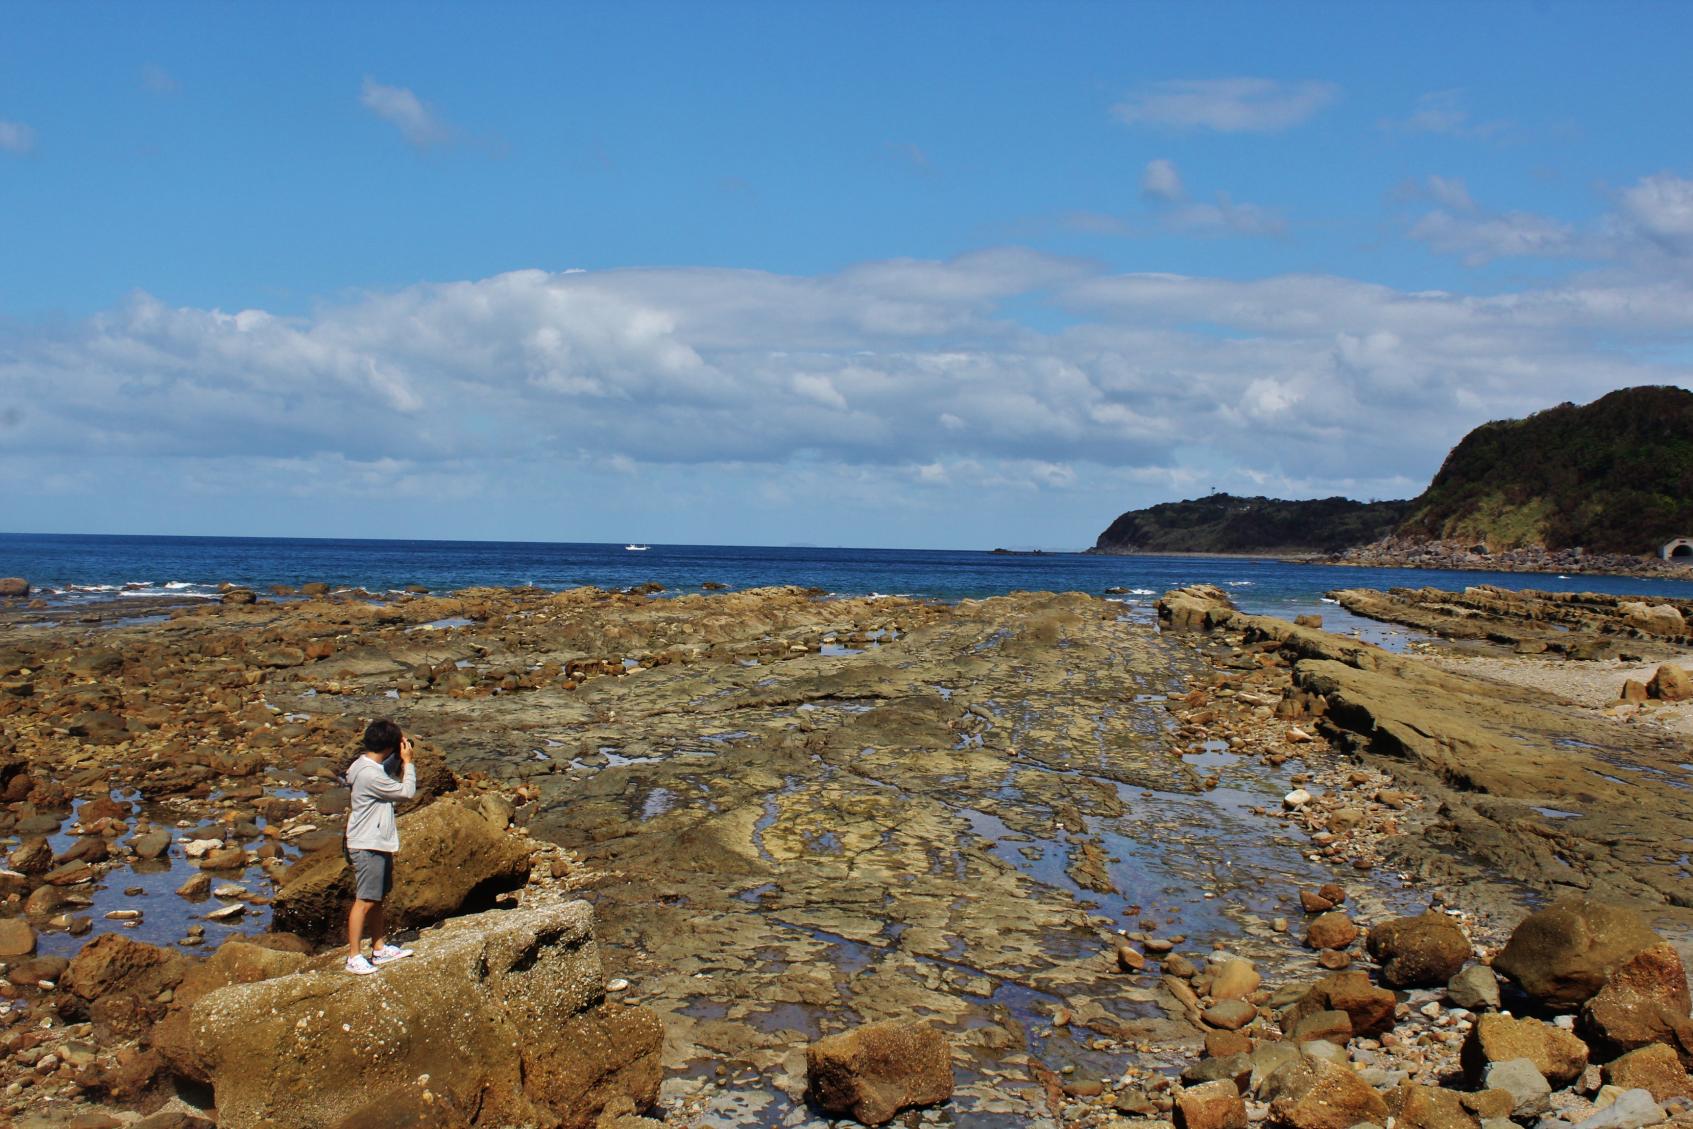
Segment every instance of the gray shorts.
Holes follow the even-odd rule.
[[[390,891],[393,883],[393,855],[388,852],[360,849],[348,849],[348,855],[355,877],[355,898],[366,901],[382,901]]]

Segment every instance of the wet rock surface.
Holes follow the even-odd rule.
[[[1441,726],[1471,710],[1498,725],[1500,693],[1430,676],[1319,629],[1240,617],[1210,593],[1178,594],[1159,634],[1145,605],[1039,592],[943,606],[782,590],[659,598],[647,593],[488,591],[384,599],[330,592],[181,609],[143,624],[102,627],[36,610],[27,629],[0,630],[0,668],[29,691],[0,693],[0,778],[8,851],[40,869],[2,880],[0,917],[30,924],[38,954],[6,961],[4,1112],[159,1106],[187,1073],[214,1076],[191,1022],[211,998],[261,997],[312,977],[310,944],[267,934],[278,920],[323,938],[339,927],[333,876],[299,919],[272,907],[280,886],[334,869],[346,797],[337,780],[365,718],[390,715],[425,738],[422,764],[435,783],[405,823],[465,820],[517,868],[490,888],[476,881],[417,920],[496,905],[538,908],[541,892],[568,890],[593,903],[610,1012],[653,1016],[635,1033],[599,1026],[594,1039],[652,1038],[653,1115],[687,1125],[814,1126],[806,1049],[869,1024],[923,1020],[946,1039],[952,1096],[903,1116],[921,1124],[1008,1126],[1240,1119],[1218,1083],[1239,1092],[1246,1121],[1321,1124],[1335,1112],[1447,1126],[1500,1115],[1499,1101],[1468,1090],[1458,1111],[1441,1095],[1465,1084],[1459,1052],[1487,1001],[1485,964],[1440,981],[1451,945],[1365,947],[1358,937],[1433,909],[1487,957],[1562,878],[1667,904],[1627,810],[1614,841],[1569,836],[1523,804],[1549,796],[1542,764],[1494,769],[1433,745],[1387,754],[1366,737]],[[114,994],[102,1010],[62,984],[71,954],[107,935],[209,960]],[[1660,964],[1598,986],[1617,1033]],[[394,1083],[384,1099],[414,1121],[474,1114]],[[467,1060],[503,1079],[514,1051],[492,1039]],[[1406,702],[1403,720],[1347,680],[1368,674]],[[1549,1098],[1555,1111],[1592,1112],[1580,1078]],[[604,1104],[614,1117],[640,1114],[646,1081]],[[82,1039],[94,1049],[81,1066],[58,1051]],[[1417,971],[1382,983],[1376,958]],[[417,874],[451,862],[419,847]],[[1515,735],[1541,733],[1504,702]]]

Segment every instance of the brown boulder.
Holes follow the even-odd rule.
[[[191,962],[183,954],[132,939],[117,933],[105,933],[91,939],[70,962],[62,978],[61,987],[86,1002],[103,996],[131,993],[150,1001],[166,989],[175,989],[187,972]]]
[[[662,1026],[653,1011],[607,1003],[591,908],[581,901],[483,913],[453,920],[415,941],[416,956],[385,967],[379,976],[352,977],[340,970],[341,954],[325,957],[320,969],[216,989],[194,1004],[188,1014],[188,1046],[167,1049],[174,1067],[192,1077],[210,1079],[222,1129],[256,1129],[264,1124],[314,1129],[395,1124],[389,1112],[435,1107],[457,1112],[460,1125],[541,1124],[569,1129],[587,1129],[616,1100],[644,1109],[655,1100],[661,1076]]]
[[[11,854],[8,860],[11,868],[25,874],[38,876],[46,873],[53,867],[53,852],[47,840],[42,837],[32,837],[24,841]]]
[[[1693,1082],[1674,1049],[1662,1044],[1654,1044],[1629,1052],[1603,1067],[1603,1078],[1609,1084],[1626,1089],[1647,1089],[1655,1101],[1662,1102],[1673,1097],[1693,1098]]]
[[[1578,1026],[1584,1036],[1608,1057],[1656,1043],[1669,1043],[1678,1047],[1687,1062],[1693,1059],[1693,1022],[1688,1016],[1693,1004],[1684,967],[1677,952],[1669,943],[1659,943],[1642,950],[1616,970],[1603,989],[1584,1005]]]
[[[1678,636],[1687,633],[1687,625],[1680,611],[1674,606],[1669,604],[1649,605],[1640,601],[1626,601],[1618,604],[1618,610],[1622,615],[1625,623],[1649,634],[1669,636]]]
[[[1669,664],[1659,666],[1647,684],[1647,693],[1652,698],[1668,701],[1678,701],[1693,697],[1693,680],[1685,669]]]
[[[1367,950],[1381,965],[1381,980],[1394,988],[1427,987],[1445,984],[1460,970],[1471,954],[1471,943],[1460,927],[1446,914],[1432,912],[1413,917],[1399,918],[1371,929],[1366,941]]]
[[[1579,1078],[1589,1059],[1588,1047],[1573,1034],[1533,1018],[1516,1019],[1499,1013],[1479,1016],[1460,1049],[1460,1061],[1472,1083],[1482,1079],[1489,1064],[1521,1059],[1528,1059],[1554,1088],[1566,1086]]]
[[[1176,1097],[1174,1110],[1176,1129],[1246,1129],[1248,1122],[1247,1111],[1239,1090],[1233,1081],[1225,1078],[1182,1090]]]
[[[495,893],[521,887],[529,876],[529,850],[524,841],[500,830],[456,800],[442,800],[398,818],[401,848],[394,861],[394,888],[385,903],[388,925],[396,930],[425,925],[492,898]],[[290,871],[274,902],[275,928],[322,939],[344,936],[346,912],[352,897],[351,873],[339,849],[301,859]]]
[[[225,605],[251,605],[256,603],[258,597],[252,590],[238,588],[232,588],[222,593],[220,602]]]
[[[866,1125],[885,1125],[901,1110],[938,1104],[950,1098],[954,1089],[950,1047],[944,1034],[927,1024],[886,1021],[867,1025],[813,1042],[806,1050],[808,1094],[822,1111],[833,1116],[848,1115]]]
[[[1495,970],[1511,978],[1533,999],[1552,1008],[1573,1010],[1600,991],[1613,972],[1641,951],[1663,941],[1634,911],[1582,898],[1569,898],[1529,915],[1519,924],[1492,965]]]
[[[1375,1036],[1392,1028],[1397,1000],[1392,991],[1376,987],[1364,972],[1349,971],[1334,974],[1319,981],[1302,997],[1283,1012],[1281,1022],[1284,1030],[1290,1031],[1306,1016],[1325,1010],[1345,1011],[1351,1020],[1353,1035],[1365,1037]]]
[[[1619,700],[1628,703],[1644,703],[1651,697],[1646,684],[1634,679],[1625,680],[1619,693]]]
[[[28,596],[31,590],[30,584],[25,578],[17,577],[0,578],[0,598],[19,598]]]
[[[174,1061],[191,1062],[192,1039],[187,1019],[192,1005],[213,991],[238,984],[254,983],[303,970],[310,962],[304,953],[273,948],[233,938],[224,942],[211,957],[191,966],[176,989],[168,1013],[153,1029],[151,1039],[154,1045],[163,1049]]]
[[[1278,1069],[1266,1080],[1265,1093],[1271,1099],[1269,1123],[1289,1129],[1346,1129],[1364,1122],[1380,1125],[1387,1123],[1388,1110],[1384,1099],[1350,1068],[1319,1059],[1301,1056]]]
[[[1257,990],[1261,982],[1261,977],[1251,963],[1239,958],[1232,958],[1223,962],[1213,973],[1210,994],[1214,1000],[1238,999],[1247,997]]]
[[[1313,918],[1308,927],[1307,943],[1314,949],[1344,949],[1358,937],[1360,930],[1348,915],[1341,911],[1330,911]]]
[[[1466,1108],[1459,1093],[1442,1088],[1417,1084],[1408,1081],[1402,1083],[1386,1096],[1386,1105],[1395,1117],[1396,1129],[1479,1129],[1480,1122],[1477,1116]]]
[[[36,947],[36,936],[33,927],[24,918],[0,918],[0,959],[11,960],[32,955]]]

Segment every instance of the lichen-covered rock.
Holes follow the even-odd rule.
[[[834,1116],[849,1115],[866,1125],[886,1125],[900,1110],[937,1104],[951,1098],[954,1083],[949,1043],[943,1033],[927,1024],[884,1021],[818,1040],[806,1049],[808,1092],[821,1110]]]
[[[1693,1062],[1693,1019],[1688,1014],[1693,1007],[1684,966],[1676,950],[1666,942],[1644,948],[1615,971],[1602,990],[1583,1006],[1578,1027],[1587,1040],[1607,1055],[1616,1055],[1655,1043],[1667,1043],[1675,1046],[1685,1062]]]
[[[1386,1103],[1395,1120],[1396,1129],[1479,1129],[1479,1119],[1464,1106],[1458,1093],[1443,1088],[1421,1085],[1407,1081],[1388,1093]]]
[[[1271,1098],[1269,1123],[1289,1129],[1347,1129],[1361,1123],[1385,1124],[1389,1112],[1384,1099],[1348,1067],[1302,1055],[1279,1069],[1267,1080],[1266,1093]]]
[[[1445,914],[1430,912],[1418,916],[1395,919],[1371,929],[1366,940],[1366,949],[1381,965],[1381,978],[1386,985],[1399,988],[1434,986],[1444,984],[1457,974],[1471,955],[1471,943],[1458,924]]]
[[[1569,898],[1529,915],[1518,925],[1492,967],[1517,983],[1529,996],[1548,1007],[1573,1010],[1598,993],[1613,973],[1640,951],[1663,941],[1635,911],[1583,898]]]
[[[1603,1076],[1606,1083],[1627,1089],[1644,1089],[1650,1092],[1654,1100],[1662,1102],[1675,1097],[1693,1098],[1693,1082],[1674,1049],[1664,1044],[1652,1044],[1630,1052],[1607,1064],[1603,1069]]]
[[[1327,1010],[1339,1010],[1348,1013],[1354,1036],[1375,1036],[1393,1027],[1396,998],[1392,991],[1376,987],[1364,972],[1349,971],[1335,974],[1318,981],[1298,1000],[1282,1013],[1281,1020],[1284,1031],[1292,1031],[1299,1021],[1314,1013]]]
[[[1474,1081],[1483,1078],[1489,1064],[1527,1058],[1553,1086],[1561,1087],[1574,1082],[1587,1065],[1589,1054],[1587,1046],[1570,1032],[1532,1018],[1520,1018],[1491,1014],[1478,1017],[1460,1049],[1460,1060],[1467,1075]]]
[[[1185,1089],[1176,1096],[1174,1109],[1176,1129],[1247,1129],[1248,1119],[1245,1104],[1235,1083],[1230,1080],[1222,1079]]]
[[[644,1109],[657,1097],[663,1028],[653,1011],[607,1003],[591,908],[581,901],[488,912],[454,920],[415,941],[416,956],[384,967],[379,976],[352,977],[340,970],[340,953],[322,959],[320,968],[214,990],[189,1010],[187,1046],[168,1050],[175,1069],[212,1084],[222,1129],[253,1129],[270,1123],[315,1129],[396,1124],[437,1124],[430,1120],[404,1120],[409,1111],[435,1110],[451,1124],[478,1126],[533,1124],[589,1129],[607,1104],[620,1097]]]

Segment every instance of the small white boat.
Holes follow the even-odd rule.
[[[628,544],[625,547],[626,551],[647,551],[650,547],[646,545]]]

